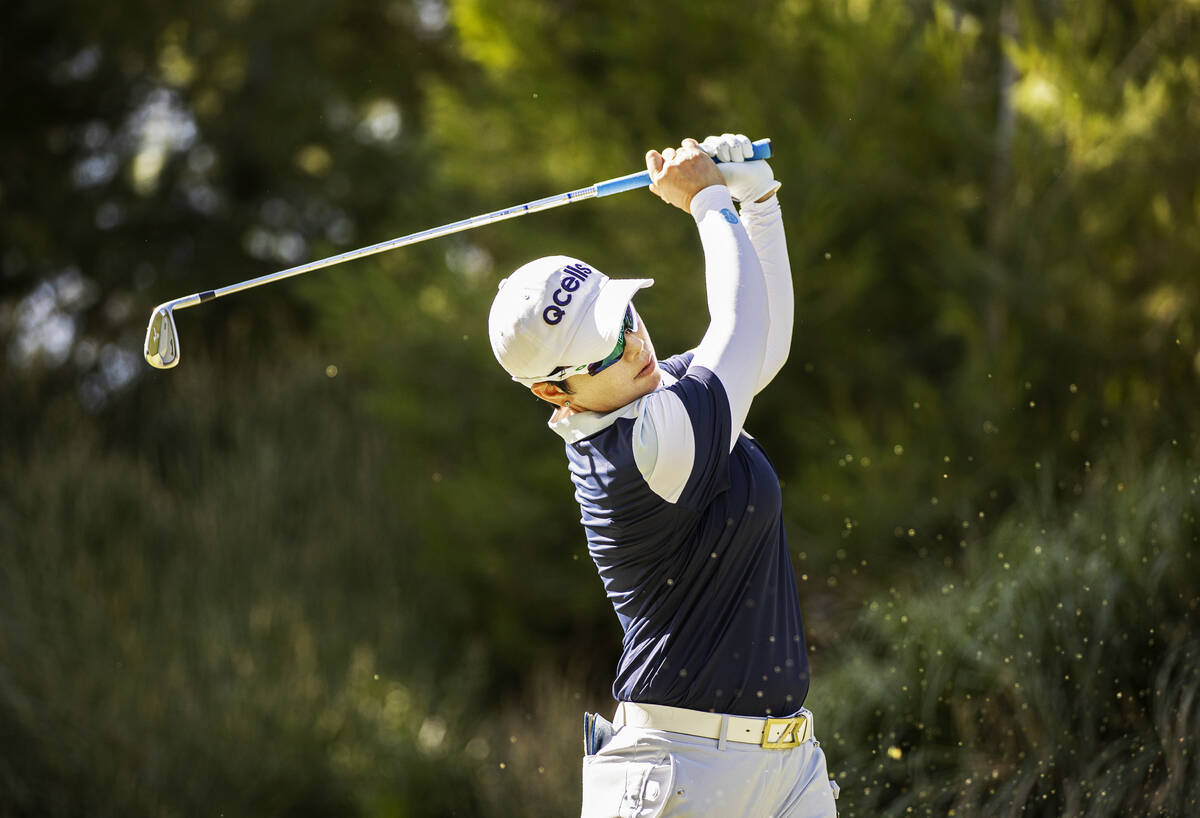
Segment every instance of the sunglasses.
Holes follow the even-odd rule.
[[[560,367],[551,373],[550,380],[563,380],[574,375],[585,373],[595,376],[619,361],[623,356],[626,344],[626,338],[628,333],[637,331],[639,326],[636,312],[630,303],[626,310],[617,343],[612,352],[600,361],[573,367]]]

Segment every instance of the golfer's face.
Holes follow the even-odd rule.
[[[637,330],[626,333],[625,349],[621,358],[615,363],[594,376],[585,374],[573,376],[567,381],[574,394],[570,397],[573,404],[594,411],[602,412],[615,410],[655,390],[661,382],[661,374],[650,337],[644,320],[639,317]]]

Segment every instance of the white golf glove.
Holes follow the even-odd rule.
[[[702,150],[715,160],[733,199],[738,202],[755,202],[777,191],[782,184],[775,180],[771,169],[765,160],[745,161],[753,157],[753,145],[746,135],[727,133],[719,136],[710,136],[698,145]]]

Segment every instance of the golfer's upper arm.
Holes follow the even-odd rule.
[[[740,214],[763,270],[768,297],[768,337],[756,392],[768,385],[785,363],[790,351],[794,319],[794,297],[792,276],[781,210],[777,196],[772,196],[765,202],[744,202]]]
[[[679,500],[693,471],[695,460],[695,437],[692,423],[684,403],[676,393],[669,390],[660,390],[645,398],[633,430],[632,448],[636,465],[651,490],[668,502],[675,503]]]
[[[705,336],[695,351],[692,366],[704,367],[717,375],[727,395],[731,421],[728,447],[732,450],[748,413],[753,397],[759,388],[770,323],[767,291],[761,264],[725,186],[713,185],[696,194],[691,203],[691,211],[699,230],[704,252],[710,324]]]
[[[632,452],[638,469],[651,490],[668,502],[695,509],[701,509],[729,486],[729,426],[731,418],[725,389],[716,374],[704,368],[691,367],[683,378],[666,389],[660,389],[641,399],[632,432]]]

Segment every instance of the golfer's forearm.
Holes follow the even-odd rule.
[[[772,196],[764,202],[743,204],[740,214],[763,269],[767,292],[769,327],[761,372],[756,388],[758,392],[770,382],[786,362],[790,350],[794,318],[794,301],[792,277],[780,205],[776,196]]]
[[[691,211],[697,223],[704,251],[710,324],[705,336],[696,350],[693,365],[703,366],[717,374],[727,394],[732,422],[730,446],[736,441],[758,386],[766,344],[769,321],[766,288],[761,264],[745,230],[737,216],[726,186],[714,185],[698,193],[692,201]]]

